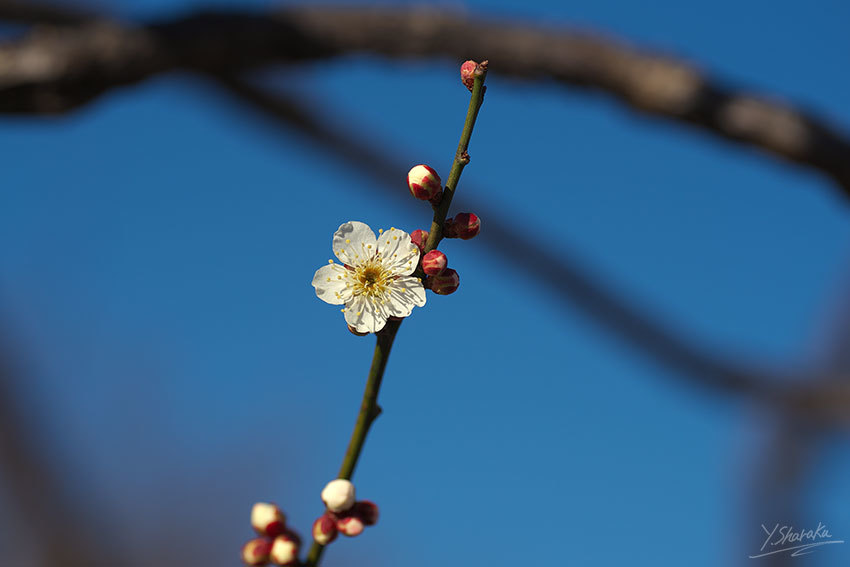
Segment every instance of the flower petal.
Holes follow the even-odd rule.
[[[352,288],[350,284],[350,278],[349,271],[339,264],[327,264],[316,271],[312,283],[318,297],[324,301],[331,304],[343,304],[350,300],[352,296]]]
[[[417,266],[420,252],[418,247],[412,242],[408,233],[392,227],[391,229],[382,233],[379,238],[377,243],[378,251],[381,255],[384,266],[390,269],[394,275],[409,275],[413,273]]]
[[[414,306],[424,306],[426,299],[425,289],[420,279],[412,276],[404,276],[395,280],[389,291],[386,303],[384,307],[388,309],[390,315],[397,317],[406,317],[410,315]]]
[[[347,265],[354,266],[371,257],[377,252],[377,243],[374,233],[369,226],[364,223],[356,221],[350,221],[340,226],[334,235],[332,244],[334,253],[340,261]]]
[[[387,315],[377,302],[371,301],[364,295],[356,295],[346,305],[344,313],[346,322],[353,327],[358,332],[364,332],[373,333],[379,331],[385,326],[387,319]]]

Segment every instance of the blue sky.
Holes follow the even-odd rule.
[[[118,525],[133,522],[122,544],[140,554],[147,543],[180,536],[203,544],[205,565],[236,565],[239,545],[250,536],[247,511],[257,499],[280,502],[303,534],[320,511],[319,491],[337,470],[354,421],[374,341],[349,335],[338,310],[319,301],[310,286],[311,274],[329,258],[332,232],[347,219],[411,230],[429,225],[429,207],[388,198],[371,180],[293,133],[278,133],[191,77],[173,75],[109,93],[78,112],[58,118],[1,118],[0,143],[4,175],[0,196],[0,308],[33,371],[23,397],[49,433],[56,461],[79,494]],[[743,564],[761,529],[746,507],[770,418],[747,404],[691,390],[673,374],[561,301],[529,273],[518,273],[487,245],[487,217],[478,240],[446,242],[442,248],[461,277],[460,291],[449,297],[433,296],[402,325],[389,364],[377,420],[355,478],[359,494],[381,505],[382,521],[357,539],[333,544],[324,565],[540,564],[544,565]],[[807,364],[823,351],[824,331],[850,275],[850,209],[824,178],[684,127],[634,114],[602,95],[504,79],[492,60],[489,87],[458,194],[506,217],[546,246],[572,255],[605,284],[707,348],[781,368]],[[530,21],[583,26],[687,58],[728,83],[790,99],[850,129],[847,4],[827,1],[805,10],[793,2],[518,3],[466,2],[470,10]],[[327,114],[412,164],[429,163],[446,177],[469,97],[457,80],[457,62],[405,62],[353,57],[266,74],[328,104]],[[812,476],[803,520],[828,523],[836,536],[850,537],[847,438],[831,440]],[[204,3],[123,1],[107,6],[120,17],[155,17]],[[850,549],[835,545],[799,561],[801,565],[843,565]],[[395,190],[406,194],[403,168]]]

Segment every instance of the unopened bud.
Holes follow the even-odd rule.
[[[420,251],[420,253],[424,252],[425,246],[430,235],[429,231],[421,229],[417,229],[410,234],[411,239],[412,243],[418,247]]]
[[[474,213],[459,213],[445,223],[444,234],[447,238],[460,238],[466,240],[473,238],[480,232],[480,219]]]
[[[468,60],[463,63],[460,68],[460,74],[463,84],[471,91],[473,90],[474,82],[474,74],[478,64],[475,60]]]
[[[433,250],[425,254],[422,260],[422,268],[426,275],[435,276],[442,274],[447,266],[447,259],[444,253],[438,250]]]
[[[294,565],[298,563],[299,543],[287,535],[280,535],[273,540],[270,552],[270,557],[271,561],[278,565]]]
[[[327,512],[313,522],[312,532],[313,538],[315,542],[321,545],[326,545],[335,540],[338,534],[336,518],[331,515],[332,514]]]
[[[363,520],[359,517],[354,515],[348,515],[337,520],[337,530],[344,535],[350,537],[354,537],[361,534],[363,532],[365,524]]]
[[[278,506],[270,503],[255,503],[251,512],[251,523],[256,532],[261,535],[270,537],[274,537],[284,532],[286,519],[285,516]]]
[[[364,525],[369,526],[374,525],[378,522],[379,511],[377,505],[373,502],[365,500],[356,502],[351,512],[351,515],[356,516],[361,519]]]
[[[242,557],[244,562],[248,565],[265,565],[269,561],[272,544],[271,540],[264,538],[257,538],[247,542],[242,549]]]
[[[452,269],[446,269],[441,275],[433,276],[428,279],[430,289],[436,293],[442,295],[448,295],[454,293],[459,286],[459,277],[456,271]]]
[[[408,172],[408,183],[411,194],[417,199],[426,200],[430,200],[434,199],[441,194],[442,188],[442,183],[440,178],[434,169],[426,165],[416,165]]]
[[[332,512],[343,512],[348,510],[354,505],[355,499],[355,489],[353,484],[349,481],[345,479],[335,479],[327,484],[321,493],[321,497],[327,508]]]

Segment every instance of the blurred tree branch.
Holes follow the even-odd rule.
[[[25,0],[0,0],[0,20],[26,24],[76,25],[90,21],[95,17],[93,13],[83,9],[75,4],[63,3],[53,3]]]
[[[640,50],[613,40],[563,28],[551,29],[469,16],[465,13],[424,7],[301,6],[265,14],[245,12],[204,12],[168,21],[139,26],[127,26],[95,20],[75,27],[38,26],[25,38],[0,46],[0,113],[47,114],[71,111],[113,87],[136,83],[157,74],[180,69],[221,73],[250,69],[266,65],[319,60],[356,53],[371,53],[393,58],[490,58],[499,74],[529,80],[553,79],[567,85],[591,88],[607,92],[634,109],[675,121],[696,125],[720,137],[749,144],[773,155],[819,170],[837,181],[845,195],[850,197],[850,141],[842,132],[800,109],[771,100],[768,96],[736,91],[700,72],[695,66],[667,56]]]
[[[17,389],[27,382],[19,361],[10,346],[8,334],[0,330],[0,462],[13,506],[11,519],[24,527],[40,541],[38,549],[27,553],[38,565],[73,567],[93,567],[112,564],[118,555],[112,547],[114,541],[103,525],[92,526],[86,515],[75,508],[64,474],[55,456],[44,441],[44,420],[33,417],[44,413],[23,409]],[[87,511],[91,514],[91,502]]]

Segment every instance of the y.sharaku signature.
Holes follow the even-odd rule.
[[[844,541],[835,539],[824,524],[819,522],[816,530],[809,529],[795,530],[793,526],[776,524],[770,529],[763,524],[761,526],[767,536],[758,554],[748,556],[753,559],[780,553],[789,553],[794,557],[811,553],[815,549],[823,545],[844,543]]]

